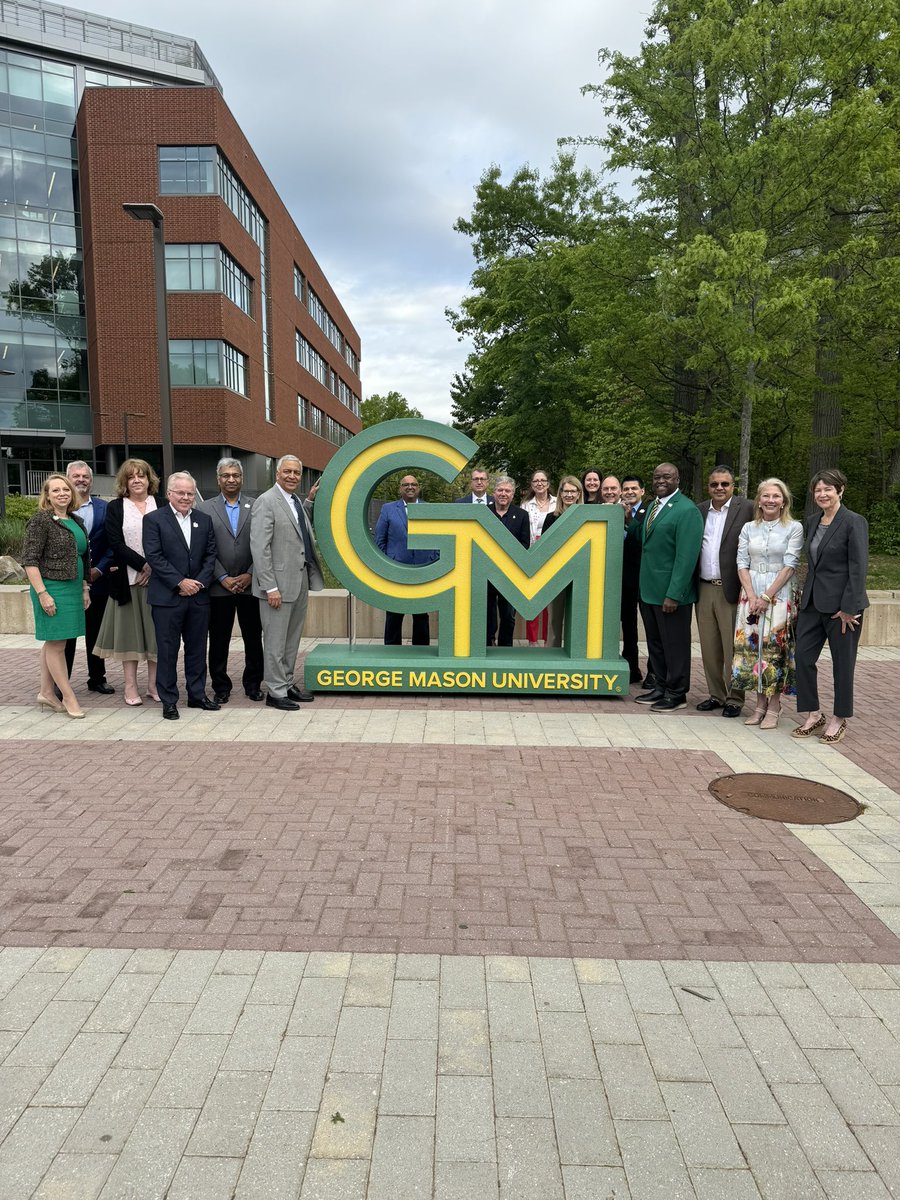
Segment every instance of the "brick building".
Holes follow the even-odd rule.
[[[214,464],[223,453],[242,458],[249,488],[268,486],[274,457],[289,452],[300,455],[311,478],[319,474],[337,447],[359,429],[360,345],[357,333],[226,104],[217,81],[196,42],[37,0],[4,0],[0,32],[0,135],[0,444],[6,448],[9,491],[33,492],[43,473],[77,457],[91,460],[99,473],[113,474],[127,447],[161,467],[160,411],[152,231],[149,223],[130,220],[123,203],[154,203],[164,214],[168,326],[175,464],[194,472],[205,494],[214,489]]]

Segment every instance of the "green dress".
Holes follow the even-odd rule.
[[[55,602],[57,612],[49,617],[44,611],[37,593],[31,587],[31,595],[34,614],[36,640],[42,641],[65,640],[85,635],[85,616],[82,571],[82,556],[87,550],[87,537],[82,527],[69,517],[59,521],[74,535],[78,554],[78,576],[72,580],[44,580],[44,586]]]

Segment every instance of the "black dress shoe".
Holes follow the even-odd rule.
[[[199,709],[206,711],[219,711],[220,705],[215,701],[209,699],[206,695],[197,699],[190,698],[187,703],[187,707]]]
[[[697,711],[708,712],[723,708],[723,704],[716,699],[711,697],[706,700],[696,705]]]
[[[299,689],[293,685],[288,688],[287,694],[287,698],[296,702],[313,702],[315,698],[313,694],[307,691]]]
[[[635,697],[635,703],[652,705],[665,698],[665,692],[659,689],[643,693]]]
[[[248,699],[255,702],[261,702],[264,698],[263,692],[257,688],[258,689],[249,690],[245,692]]]
[[[266,698],[266,705],[284,711],[297,711],[299,708],[299,704],[290,699],[268,695]]]
[[[176,704],[163,703],[163,710],[162,714],[164,719],[169,720],[180,720],[180,715]]]
[[[726,718],[735,718],[741,715],[742,710],[742,706],[728,701],[723,707],[722,716]]]
[[[650,711],[653,712],[670,712],[688,707],[685,696],[665,696],[661,699],[652,705]]]
[[[230,698],[230,691],[219,691],[214,693],[214,701],[221,706],[228,703]]]
[[[630,684],[643,683],[643,676],[640,670],[634,670],[630,672],[629,682]]]
[[[104,695],[110,695],[115,693],[115,688],[109,684],[105,679],[97,681],[88,681],[87,687],[89,691]]]

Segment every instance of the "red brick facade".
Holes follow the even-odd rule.
[[[361,382],[294,293],[294,263],[299,267],[358,357],[361,349],[356,331],[219,92],[214,88],[86,89],[78,115],[89,360],[96,445],[122,445],[124,412],[147,414],[144,419],[131,419],[130,439],[135,445],[160,442],[152,240],[149,224],[132,220],[122,209],[123,203],[154,202],[164,213],[166,243],[220,243],[253,280],[252,318],[222,294],[208,292],[168,293],[169,339],[224,339],[247,356],[247,397],[224,388],[172,388],[173,430],[178,466],[178,447],[206,447],[276,457],[288,452],[298,454],[309,469],[321,471],[337,446],[298,425],[298,392],[353,434],[361,428],[360,418],[296,362],[295,333],[298,329],[359,398]],[[265,415],[259,250],[219,195],[160,195],[157,147],[161,145],[217,145],[268,222],[272,367],[274,379],[271,422]]]

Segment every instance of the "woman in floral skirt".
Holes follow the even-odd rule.
[[[733,681],[749,694],[755,690],[757,698],[755,712],[744,722],[768,731],[777,728],[783,694],[794,695],[794,649],[796,614],[794,577],[803,543],[802,524],[791,517],[791,493],[786,484],[776,477],[761,481],[756,493],[754,519],[743,526],[739,539],[737,566],[742,589],[737,612],[733,666]]]

